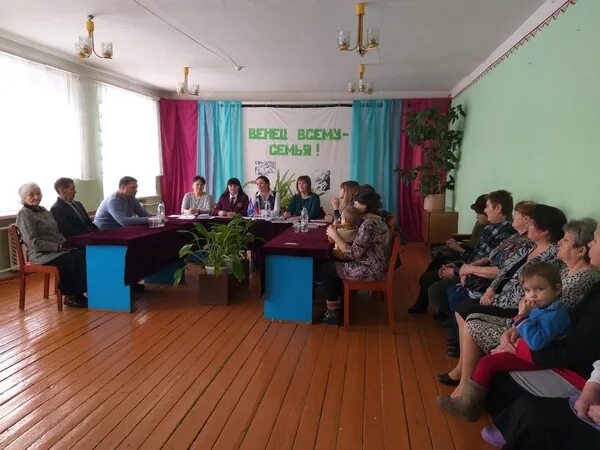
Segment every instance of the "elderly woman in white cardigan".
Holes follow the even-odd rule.
[[[26,183],[19,188],[19,194],[23,207],[17,214],[16,224],[27,247],[28,260],[35,264],[57,266],[60,276],[59,287],[64,295],[64,304],[73,307],[87,307],[87,299],[84,294],[86,290],[86,275],[85,254],[79,249],[66,249],[62,247],[65,241],[64,236],[59,232],[57,223],[49,211],[40,205],[42,195],[40,187],[35,183]]]

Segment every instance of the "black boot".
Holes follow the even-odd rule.
[[[418,300],[408,309],[408,313],[413,314],[422,314],[427,312],[428,304],[419,300]]]

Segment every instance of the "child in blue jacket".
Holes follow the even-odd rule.
[[[556,339],[566,334],[570,328],[570,317],[566,308],[560,300],[562,285],[558,268],[550,263],[539,263],[526,266],[521,272],[520,279],[525,295],[519,306],[518,314],[514,317],[513,322],[523,340],[532,351],[542,350]],[[498,372],[542,370],[542,368],[518,356],[512,351],[499,347],[490,354],[480,359],[472,375],[465,384],[462,395],[455,398],[438,396],[437,401],[442,409],[469,421],[477,420],[481,414],[485,397],[492,379]]]

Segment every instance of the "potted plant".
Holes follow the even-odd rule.
[[[450,127],[461,117],[466,117],[465,112],[460,104],[451,107],[444,113],[438,104],[431,107],[418,112],[412,111],[407,112],[405,131],[411,144],[424,153],[424,160],[422,164],[406,170],[396,167],[395,171],[398,171],[400,179],[407,185],[417,179],[419,192],[425,197],[424,204],[424,210],[435,211],[443,210],[445,205],[445,190],[455,190],[455,180],[450,172],[455,169],[459,158],[458,152],[463,138],[463,131]]]
[[[175,286],[181,282],[183,274],[187,267],[187,261],[189,257],[197,257],[205,264],[206,274],[200,274],[201,295],[200,302],[210,304],[227,304],[229,299],[231,276],[239,283],[248,278],[248,265],[247,252],[250,244],[254,239],[254,235],[248,231],[254,223],[237,216],[226,224],[211,224],[206,227],[200,223],[193,223],[193,230],[180,230],[184,233],[189,233],[192,237],[192,242],[183,246],[179,252],[179,256],[185,263],[175,272],[174,281]]]

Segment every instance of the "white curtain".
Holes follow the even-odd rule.
[[[118,189],[118,180],[124,176],[132,176],[138,180],[138,197],[157,195],[156,178],[160,173],[160,157],[157,100],[136,93],[105,84],[100,84],[99,92],[100,130],[103,186],[105,196]]]
[[[59,177],[81,178],[81,168],[83,143],[82,120],[79,77],[73,74],[48,67],[6,54],[0,52],[0,155],[2,159],[0,174],[0,215],[13,212],[21,208],[17,190],[21,184],[30,181],[38,182],[44,196],[41,204],[48,207],[54,202],[56,197],[53,187],[54,181]]]

